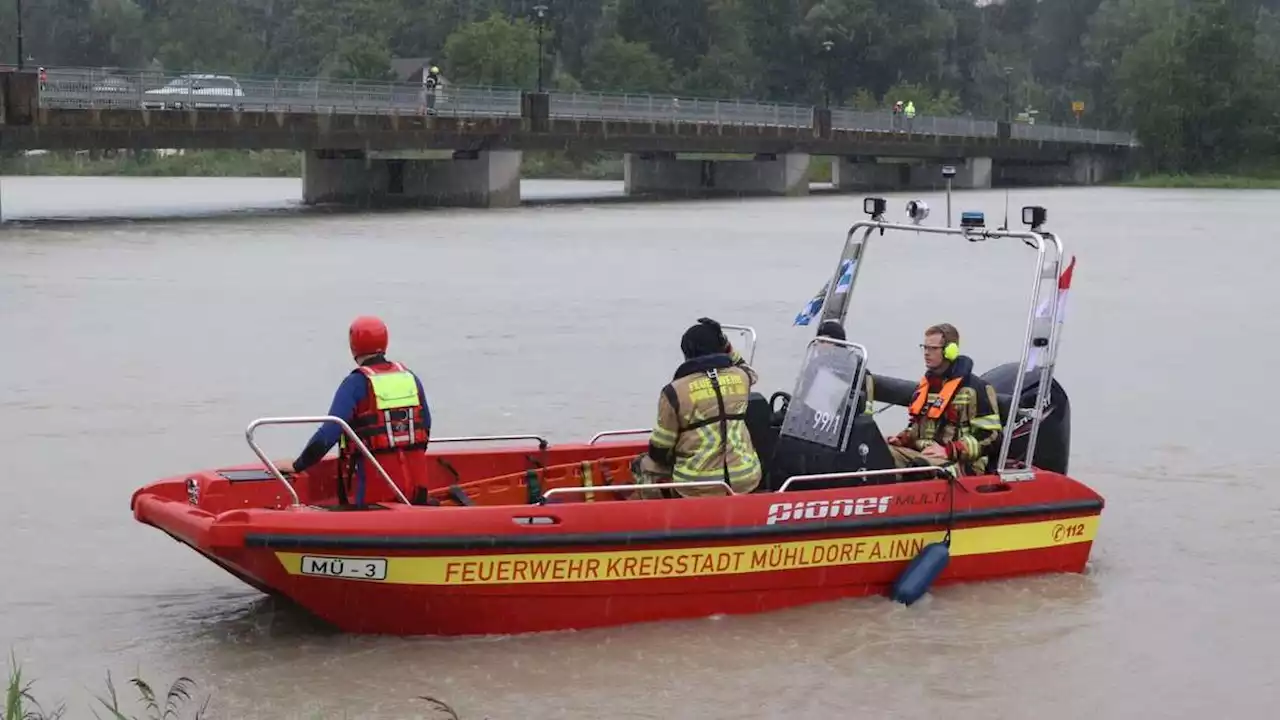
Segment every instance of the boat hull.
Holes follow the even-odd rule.
[[[515,634],[766,611],[844,598],[884,594],[924,545],[943,540],[950,528],[951,560],[933,586],[1041,573],[1085,570],[1104,503],[1091,489],[1059,473],[1039,472],[1034,480],[1004,485],[991,477],[944,479],[807,491],[663,500],[572,502],[426,507],[389,504],[377,511],[333,512],[315,507],[253,507],[278,495],[278,481],[223,487],[207,472],[193,482],[179,477],[140,490],[133,500],[137,520],[159,527],[256,588],[284,596],[345,632],[408,635]],[[620,462],[643,445],[616,454]]]
[[[898,535],[850,536],[743,546],[729,545],[651,549],[439,556],[346,556],[301,552],[260,553],[254,560],[285,593],[318,616],[347,632],[407,635],[510,634],[595,627],[726,614],[749,614],[844,598],[883,595],[922,545],[942,538],[944,531]],[[953,558],[934,586],[1048,572],[1079,572],[1085,567],[1097,518],[1076,517],[1067,521],[1086,529],[1081,536],[1054,545],[1052,536],[1060,521],[975,528],[976,535],[963,530],[953,532]],[[338,557],[360,569],[371,558],[389,560],[388,575],[399,583],[302,575],[304,557],[314,573]],[[1003,535],[1017,535],[1037,548],[976,553],[975,548]],[[671,576],[682,569],[691,574]]]

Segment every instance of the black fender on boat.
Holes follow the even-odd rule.
[[[1050,395],[1045,417],[1038,434],[1033,465],[1039,468],[1064,474],[1068,471],[1070,448],[1070,403],[1066,391],[1055,378],[1051,383]],[[1017,377],[1018,362],[1010,362],[995,367],[979,376],[996,389],[1002,421],[1007,422],[1014,387]],[[909,404],[918,382],[885,375],[874,374],[875,401],[904,407]],[[1010,450],[1010,458],[1025,461],[1031,424],[1025,417],[1014,429]],[[1039,371],[1031,371],[1024,376],[1020,406],[1028,409],[1034,402],[1039,384]],[[998,444],[990,454],[993,461],[999,454]]]

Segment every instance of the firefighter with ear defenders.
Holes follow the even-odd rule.
[[[1001,425],[996,392],[992,386],[973,373],[973,359],[960,354],[958,330],[951,324],[944,323],[926,328],[922,346],[926,368],[908,407],[909,426],[898,434],[887,439],[897,467],[954,464],[961,474],[983,474],[989,449],[1000,439]]]
[[[652,431],[648,451],[631,464],[636,484],[659,482],[724,481],[738,494],[752,492],[760,484],[762,469],[745,421],[750,390],[759,378],[726,338],[719,323],[709,318],[701,318],[683,334],[680,345],[684,360],[659,394],[657,418]],[[641,497],[689,497],[723,495],[719,487],[704,486],[677,490],[673,492],[643,491]]]

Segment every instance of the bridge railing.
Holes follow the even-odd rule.
[[[731,100],[650,95],[627,95],[587,92],[551,92],[549,100],[551,117],[559,119],[614,120],[696,123],[706,124],[791,127],[811,127],[813,123],[813,108],[808,106],[766,103],[748,100]]]
[[[1133,135],[1129,133],[1074,127],[1046,125],[1012,124],[1011,129],[1011,138],[1018,139],[1064,142],[1077,142],[1104,145],[1114,145],[1129,146],[1134,144]]]
[[[943,136],[982,137],[997,137],[997,121],[965,117],[932,116],[920,115],[910,119],[900,114],[896,116],[890,111],[863,111],[838,108],[832,110],[832,128],[836,130],[890,132],[898,131]]]
[[[95,69],[55,68],[48,71],[40,96],[41,106],[65,108],[234,109],[253,111],[296,111],[348,114],[422,113],[430,103],[438,115],[505,117],[519,117],[521,113],[521,93],[520,89],[479,87],[445,87],[437,89],[433,104],[418,84],[280,77],[272,78],[237,76],[234,83],[216,78],[193,79],[186,75],[146,71],[109,73]]]
[[[70,108],[236,109],[254,111],[314,112],[328,114],[424,114],[430,109],[435,115],[461,117],[521,117],[523,91],[517,88],[442,85],[431,98],[418,83],[356,81],[310,78],[204,75],[199,88],[191,82],[195,75],[148,71],[116,71],[96,68],[50,67],[41,86],[40,102],[43,107]],[[551,118],[802,128],[816,124],[812,106],[745,100],[587,92],[553,92],[548,94]],[[934,136],[997,137],[998,122],[986,119],[919,115],[911,119],[890,112],[832,108],[830,125],[834,130],[914,133]],[[1073,127],[1013,123],[1009,132],[1013,139],[1129,146],[1136,144],[1130,133]],[[234,77],[234,83],[221,78]]]

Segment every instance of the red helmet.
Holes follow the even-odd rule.
[[[371,316],[362,316],[355,319],[349,327],[349,344],[353,356],[371,355],[385,352],[388,344],[388,331],[386,326],[379,318]]]

